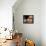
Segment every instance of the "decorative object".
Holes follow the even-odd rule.
[[[25,46],[35,46],[34,42],[31,40],[26,40],[25,42]]]
[[[15,37],[16,46],[22,46],[22,33],[15,33],[14,39]]]
[[[23,18],[23,23],[28,24],[33,24],[34,22],[34,15],[24,15]]]

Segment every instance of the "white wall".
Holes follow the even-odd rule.
[[[0,27],[6,27],[10,29],[12,28],[12,8],[13,4],[17,1],[15,0],[0,0]]]
[[[41,38],[42,42],[42,46],[46,46],[46,0],[42,0],[41,5],[41,16],[42,14],[41,19],[41,36],[42,40]]]
[[[26,38],[31,39],[35,41],[36,45],[37,46],[41,46],[41,1],[39,0],[24,0],[21,2],[21,0],[17,2],[20,2],[18,5],[17,3],[13,6],[13,10],[15,22],[15,28],[19,31],[17,32],[22,32],[23,33],[25,38],[28,37]],[[34,15],[34,24],[23,24],[23,15]],[[17,6],[16,7],[16,5],[17,5]]]

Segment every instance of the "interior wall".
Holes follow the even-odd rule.
[[[42,46],[46,46],[46,0],[42,0],[41,5],[41,34]]]
[[[14,18],[15,29],[19,30],[18,31],[18,32],[22,32],[25,39],[27,38],[28,39],[34,40],[36,45],[37,46],[41,46],[41,1],[39,0],[24,0],[19,4],[15,3],[17,4],[13,6],[13,10]],[[34,24],[23,24],[23,15],[34,15]],[[17,8],[14,7],[17,5]],[[20,2],[22,0],[18,1]]]
[[[0,0],[0,27],[5,27],[11,30],[12,28],[12,8],[13,4],[17,1],[15,0]]]

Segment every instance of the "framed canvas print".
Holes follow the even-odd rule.
[[[23,23],[26,24],[33,24],[34,22],[34,15],[23,15]]]

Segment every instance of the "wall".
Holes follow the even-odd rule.
[[[42,46],[46,46],[46,0],[42,0],[41,5],[41,16],[42,14],[41,19],[41,36],[42,40],[41,38],[42,42]]]
[[[22,32],[25,39],[26,38],[27,38],[35,41],[36,45],[37,46],[41,46],[41,0],[23,0],[21,3],[21,0],[17,2],[19,2],[20,3],[16,3],[13,7],[14,21],[15,19],[14,25],[15,23],[15,29],[19,30],[18,31],[18,32]],[[23,15],[34,15],[34,24],[23,24]]]
[[[0,27],[6,27],[10,29],[12,29],[12,8],[13,4],[17,1],[15,0],[0,0]]]

